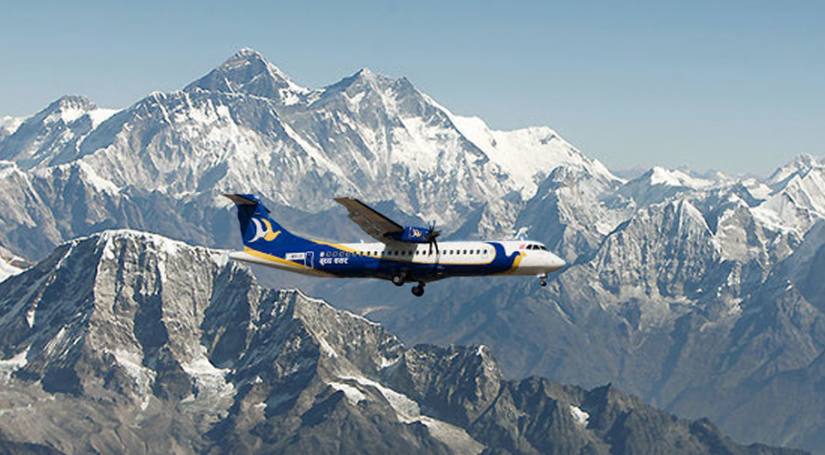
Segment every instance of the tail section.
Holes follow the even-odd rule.
[[[267,251],[283,249],[297,241],[306,240],[292,234],[269,216],[270,211],[264,205],[258,197],[252,194],[224,194],[224,196],[231,200],[236,204],[242,239],[245,246],[260,251]]]

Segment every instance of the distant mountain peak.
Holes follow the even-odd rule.
[[[692,176],[680,170],[668,169],[659,166],[655,166],[640,177],[647,180],[653,185],[661,185],[679,187],[696,188],[702,188],[710,186],[714,182]]]
[[[355,74],[360,77],[373,77],[374,73],[367,67],[362,67],[364,68],[359,69]]]
[[[64,95],[53,102],[44,110],[38,113],[36,117],[44,116],[44,121],[55,121],[59,119],[68,124],[77,119],[87,112],[98,108],[90,99],[84,96],[76,95]]]
[[[327,96],[337,93],[370,90],[378,90],[392,83],[393,79],[387,76],[376,73],[365,67],[360,69],[351,75],[346,77],[335,83],[324,88],[324,95]]]
[[[294,82],[282,71],[266,59],[261,53],[249,48],[242,48],[205,76],[189,84],[184,90],[192,91],[197,89],[230,93],[240,93],[274,99],[285,105],[297,104],[311,91]]]
[[[225,60],[217,69],[229,70],[247,65],[257,65],[256,70],[269,70],[276,74],[282,74],[280,70],[268,61],[261,53],[249,48],[243,48]]]
[[[257,58],[264,59],[261,53],[252,48],[244,47],[238,50],[232,57],[247,58]]]
[[[825,162],[818,160],[813,156],[809,154],[800,154],[773,172],[766,182],[770,186],[774,188],[785,186],[784,185],[795,176],[805,174],[813,169],[825,166]]]

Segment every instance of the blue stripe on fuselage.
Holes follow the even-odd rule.
[[[513,269],[520,254],[516,252],[507,256],[502,244],[495,242],[485,242],[494,248],[495,256],[491,262],[483,264],[426,263],[397,258],[379,257],[357,254],[355,250],[340,245],[306,239],[296,236],[286,241],[279,239],[272,241],[261,239],[248,243],[247,248],[294,263],[298,267],[302,266],[339,277],[371,277],[389,279],[396,275],[403,275],[409,281],[431,281],[452,276],[466,276],[489,275],[507,272]]]

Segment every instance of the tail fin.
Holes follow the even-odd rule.
[[[252,194],[224,194],[224,196],[233,201],[237,207],[242,239],[245,246],[260,250],[262,249],[269,250],[275,248],[280,244],[289,244],[291,240],[300,239],[289,232],[269,216],[270,211],[264,205],[258,197]]]

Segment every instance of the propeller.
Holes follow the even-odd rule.
[[[435,229],[436,225],[436,221],[432,221],[429,226],[428,235],[427,240],[429,244],[429,253],[432,254],[433,245],[435,246],[436,256],[440,254],[438,245],[437,241],[437,237],[441,234],[441,231]]]

